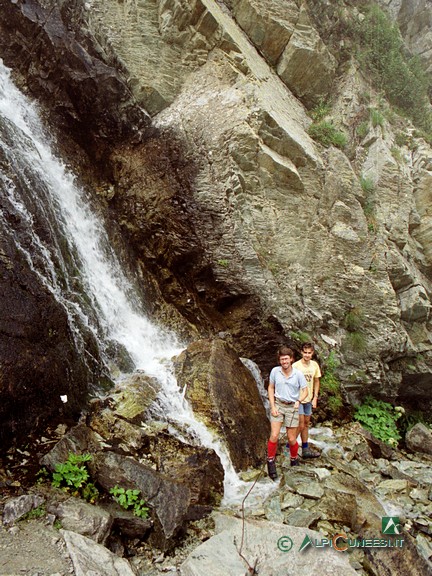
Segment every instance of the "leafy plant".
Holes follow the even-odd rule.
[[[335,370],[339,366],[339,362],[334,351],[332,350],[324,363],[323,374],[320,381],[321,386],[320,390],[326,397],[327,404],[330,410],[335,413],[343,406],[343,402],[341,390],[341,385],[339,380],[335,374]]]
[[[219,266],[227,268],[229,264],[228,260],[226,259],[220,259],[216,261]]]
[[[362,404],[356,408],[354,415],[354,419],[360,422],[364,428],[370,431],[375,437],[389,445],[396,446],[401,438],[396,422],[400,418],[401,413],[395,409],[392,405],[386,402],[376,399],[371,396],[367,396]]]
[[[91,460],[91,454],[79,454],[69,453],[67,461],[56,465],[55,470],[52,476],[52,485],[67,491],[72,490],[74,495],[79,495],[91,502],[97,499],[99,492],[92,482],[89,482],[90,476],[86,463]]]
[[[344,148],[347,143],[347,138],[346,134],[336,128],[332,122],[324,120],[312,123],[309,127],[308,132],[311,137],[326,147],[328,147],[332,145],[339,148]]]
[[[113,497],[116,502],[126,510],[132,508],[134,515],[143,518],[147,518],[148,514],[149,508],[145,506],[145,502],[140,496],[141,491],[137,489],[125,489],[116,485],[110,489],[110,493]]]

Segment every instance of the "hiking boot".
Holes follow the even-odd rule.
[[[320,453],[310,449],[311,448],[306,448],[302,450],[302,458],[306,459],[313,458],[317,458],[321,456],[321,454]]]
[[[277,475],[276,464],[275,459],[270,459],[268,460],[267,461],[267,465],[268,473],[269,477],[273,480],[275,480],[277,479]]]
[[[300,465],[299,462],[298,458],[294,458],[296,459],[291,459],[290,463],[291,467],[294,466],[298,466]]]

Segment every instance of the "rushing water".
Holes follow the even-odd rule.
[[[3,231],[15,243],[22,256],[39,279],[65,308],[78,347],[84,348],[84,342],[80,335],[84,327],[93,333],[104,356],[110,342],[116,342],[127,351],[136,368],[158,379],[163,384],[158,407],[168,421],[182,423],[202,445],[214,449],[221,459],[225,472],[225,503],[238,502],[249,486],[238,478],[225,449],[194,416],[175,380],[170,359],[184,348],[174,334],[154,325],[144,312],[144,307],[132,283],[124,273],[110,244],[102,223],[90,208],[83,191],[77,186],[74,176],[55,155],[36,108],[12,83],[9,70],[0,62],[0,142],[6,162],[7,169],[0,171],[0,184],[7,213],[16,215],[14,222],[20,222],[21,233],[17,234],[14,223],[2,212],[0,218]],[[262,494],[270,490],[267,485],[254,493]],[[12,175],[19,175],[19,184]],[[45,237],[37,232],[43,228]]]

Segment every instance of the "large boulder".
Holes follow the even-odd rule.
[[[293,33],[290,38],[277,64],[277,71],[279,75],[289,88],[303,101],[310,107],[322,100],[328,99],[337,67],[337,61],[330,52],[314,27],[312,26],[306,10],[303,5]]]
[[[257,48],[273,66],[277,62],[288,42],[294,30],[296,21],[298,19],[299,9],[295,2],[286,2],[283,11],[280,10],[280,3],[276,0],[233,0],[233,13],[236,20]]]
[[[407,433],[405,439],[407,445],[409,449],[415,452],[420,452],[432,455],[432,432],[430,428],[421,423],[418,423],[410,429]]]
[[[259,465],[264,456],[269,432],[269,425],[263,403],[255,380],[251,373],[240,360],[232,347],[221,339],[194,341],[176,360],[176,372],[179,385],[185,388],[185,396],[190,402],[196,416],[211,430],[225,442],[234,466],[238,470],[253,466]]]
[[[177,537],[181,536],[184,532],[189,518],[189,508],[191,504],[191,492],[187,486],[179,482],[157,472],[151,468],[132,459],[112,452],[100,452],[94,456],[92,463],[92,472],[97,481],[107,492],[116,486],[126,489],[138,489],[141,493],[141,498],[149,505],[154,523],[154,530],[149,538],[153,545],[164,550],[168,549],[174,545]]]
[[[182,576],[200,576],[204,574],[215,576],[238,575],[258,573],[267,574],[296,574],[296,576],[306,576],[315,571],[324,576],[353,576],[357,573],[350,565],[348,556],[332,550],[325,551],[325,563],[322,558],[323,552],[314,554],[300,551],[306,537],[321,540],[321,534],[317,531],[285,525],[286,524],[249,519],[243,522],[239,519],[217,515],[216,520],[216,535],[192,551],[179,570]]]

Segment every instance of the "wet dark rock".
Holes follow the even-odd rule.
[[[155,463],[159,472],[188,486],[191,493],[191,503],[189,514],[191,519],[199,518],[211,511],[212,507],[219,505],[223,494],[224,471],[219,458],[213,450],[198,446],[187,444],[167,433],[162,432],[156,435],[149,435],[145,438],[143,451],[147,454],[148,458]]]
[[[127,83],[127,78],[118,59],[101,46],[87,30],[84,3],[67,1],[50,5],[38,0],[1,0],[0,5],[0,50],[5,64],[21,72],[26,78],[27,84],[32,93],[45,101],[66,129],[72,130],[76,138],[85,149],[95,149],[96,141],[127,138],[139,134],[148,123],[148,117],[142,109],[136,106]]]
[[[374,436],[367,430],[359,427],[358,431],[366,440],[371,452],[373,459],[381,458],[385,458],[389,460],[393,460],[396,459],[396,454],[395,450]]]
[[[195,415],[200,419],[226,443],[233,464],[238,471],[251,466],[260,466],[264,457],[269,431],[268,419],[255,381],[252,375],[239,359],[232,347],[222,339],[194,341],[176,360],[176,373],[180,386],[186,389],[185,395],[192,405]]]
[[[13,442],[21,442],[31,432],[48,420],[64,415],[77,416],[85,403],[88,390],[94,379],[89,366],[76,348],[65,310],[37,280],[36,275],[29,268],[23,257],[2,237],[0,241],[0,252],[3,256],[0,260],[0,338],[0,449],[5,449]],[[66,405],[61,402],[60,395],[67,395],[69,401]]]
[[[80,424],[70,429],[53,448],[53,449],[41,458],[41,464],[51,470],[54,470],[57,464],[66,462],[70,453],[77,454],[89,453],[92,454],[101,449],[102,449],[103,441],[101,437],[83,424]]]
[[[113,519],[113,523],[112,527],[114,533],[118,533],[122,536],[128,539],[144,539],[151,529],[153,525],[151,518],[144,518],[134,515],[132,511],[121,508],[118,504],[112,502],[110,503],[103,503],[102,506],[109,514]]]
[[[70,429],[54,448],[41,459],[41,464],[53,471],[57,464],[66,461],[70,453],[90,453],[92,457],[88,464],[92,480],[107,493],[116,486],[126,489],[137,489],[141,491],[141,496],[152,511],[152,522],[142,522],[138,519],[131,519],[129,515],[116,515],[114,525],[126,536],[138,534],[148,536],[156,547],[167,549],[173,546],[178,536],[182,534],[189,521],[199,519],[209,514],[222,499],[224,472],[218,456],[212,451],[199,446],[189,445],[164,432],[152,433],[120,418],[109,418],[110,410],[104,407],[99,413],[95,412],[91,418],[92,425],[104,434],[107,430],[105,423],[110,421],[112,426],[106,438],[82,423]],[[118,427],[117,422],[123,422],[127,427]],[[122,453],[114,453],[110,448]],[[102,420],[105,424],[98,425]],[[139,437],[139,443],[134,442]]]

